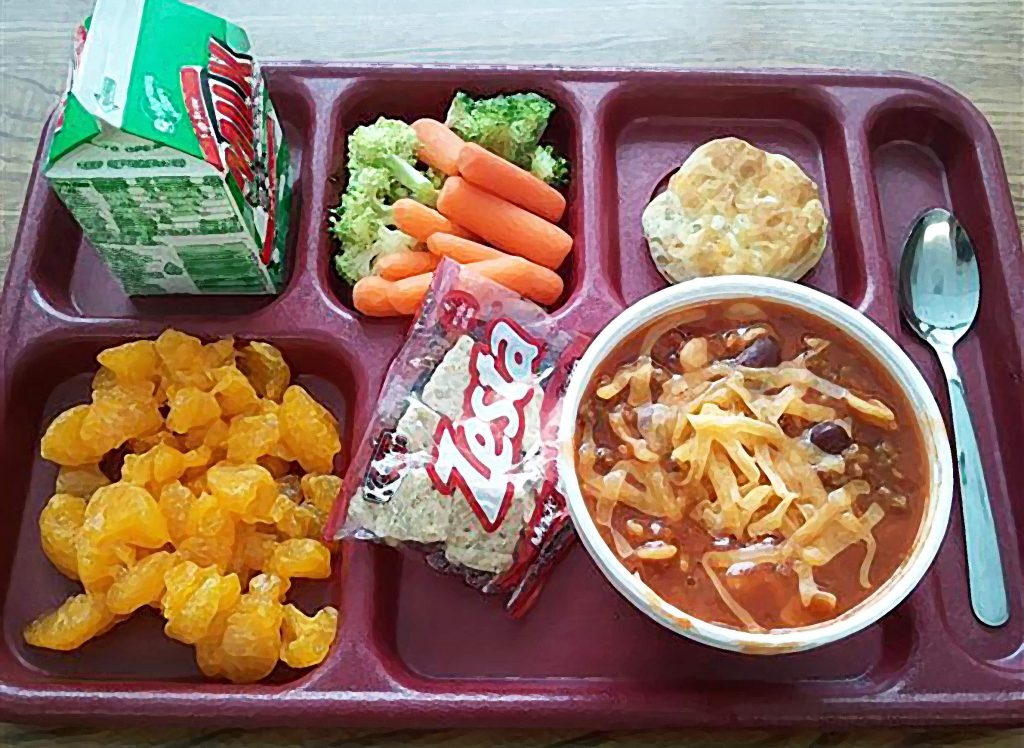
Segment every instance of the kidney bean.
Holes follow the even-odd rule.
[[[809,430],[809,438],[811,442],[825,452],[832,454],[840,454],[852,444],[852,439],[845,429],[838,423],[831,421],[827,421],[817,424]]]
[[[734,364],[754,368],[766,368],[776,366],[781,362],[781,352],[779,344],[772,337],[762,336],[757,339],[733,359]]]

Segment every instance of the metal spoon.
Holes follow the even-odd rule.
[[[947,210],[932,208],[918,219],[905,244],[900,267],[899,298],[902,313],[909,324],[937,353],[947,380],[952,412],[966,543],[970,597],[974,615],[987,626],[1002,626],[1009,618],[1007,596],[996,531],[976,438],[953,349],[974,322],[979,306],[980,284],[977,260],[967,233]]]

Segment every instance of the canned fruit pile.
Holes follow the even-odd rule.
[[[130,342],[100,352],[90,403],[75,406],[56,417],[42,436],[41,456],[60,465],[56,486],[39,519],[42,547],[48,558],[67,577],[80,581],[85,590],[26,626],[23,637],[32,646],[72,651],[148,605],[165,617],[165,635],[195,647],[198,664],[205,675],[248,683],[266,677],[280,660],[295,668],[321,663],[337,631],[338,610],[328,606],[309,616],[284,600],[293,578],[323,579],[331,574],[331,549],[321,541],[325,522],[342,483],[331,471],[341,445],[335,418],[292,378],[287,362],[274,346],[256,341],[240,347],[230,337],[208,344],[172,329],[155,339]]]

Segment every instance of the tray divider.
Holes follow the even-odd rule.
[[[391,595],[381,589],[380,579],[381,567],[379,553],[393,553],[390,549],[377,548],[365,541],[343,541],[340,563],[342,570],[337,592],[339,616],[338,636],[326,661],[307,676],[295,683],[295,690],[394,693],[408,689],[399,683],[399,674],[405,670],[399,663],[388,661],[380,644],[382,620],[389,618],[388,612],[380,609],[394,604]]]
[[[608,316],[607,310],[596,316],[585,302],[587,298],[601,300],[602,304],[614,307],[616,312],[627,305],[608,278],[613,269],[612,253],[617,251],[615,223],[615,207],[617,203],[614,146],[611,142],[605,120],[605,110],[612,93],[621,84],[604,81],[586,82],[574,81],[565,83],[574,96],[574,114],[577,118],[579,148],[576,154],[572,189],[576,190],[577,240],[573,248],[571,282],[575,287],[567,304],[557,315],[571,321],[575,329],[596,333]]]
[[[898,308],[896,268],[889,260],[883,228],[877,186],[874,180],[871,165],[871,152],[868,137],[868,122],[863,113],[859,112],[842,122],[842,135],[847,157],[845,162],[851,186],[850,195],[852,202],[848,209],[861,220],[853,225],[859,227],[854,233],[856,250],[862,263],[865,280],[864,295],[854,303],[858,310],[868,315],[891,334],[897,334],[900,325]]]
[[[312,314],[319,324],[349,328],[356,322],[351,311],[333,303],[329,289],[331,240],[326,231],[330,202],[332,198],[332,149],[337,138],[345,136],[338,131],[338,112],[347,89],[353,84],[354,80],[315,77],[296,81],[301,87],[303,98],[312,109],[308,152],[304,157],[298,181],[301,188],[296,194],[300,206],[291,283],[281,302],[285,309],[275,309],[273,314],[265,315],[269,324],[282,324],[294,328],[294,319],[303,319],[307,324]],[[342,337],[351,337],[351,329],[346,329]]]

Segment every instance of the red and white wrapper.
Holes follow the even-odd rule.
[[[560,328],[542,308],[465,267],[446,260],[436,270],[433,285],[404,345],[388,370],[374,415],[345,478],[342,494],[328,525],[328,536],[375,541],[419,551],[434,569],[458,575],[484,593],[506,595],[506,609],[521,615],[533,600],[544,577],[574,537],[555,467],[557,417],[563,389],[573,364],[588,343],[586,337]]]

